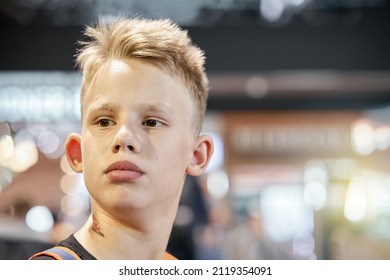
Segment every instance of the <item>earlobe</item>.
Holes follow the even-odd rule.
[[[68,137],[65,144],[65,151],[68,162],[72,169],[76,172],[77,172],[81,173],[83,171],[82,166],[82,162],[81,141],[81,137],[80,135],[75,133],[71,133]]]
[[[202,135],[198,137],[196,145],[190,162],[186,170],[187,174],[194,176],[198,176],[204,173],[211,159],[214,149],[213,141],[211,137],[208,135]]]

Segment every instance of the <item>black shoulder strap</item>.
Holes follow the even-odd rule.
[[[41,252],[35,254],[29,259],[32,259],[39,256],[49,256],[55,259],[56,260],[81,260],[81,259],[75,252],[70,249],[66,247],[58,246],[56,246]]]

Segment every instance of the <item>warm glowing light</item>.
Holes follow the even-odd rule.
[[[13,156],[14,150],[14,143],[12,137],[9,135],[3,135],[5,136],[0,136],[0,162],[2,162],[4,160],[8,159]]]
[[[359,154],[366,155],[370,154],[375,151],[375,146],[374,129],[370,122],[369,122],[365,120],[360,120],[353,126],[352,131],[352,146],[355,151]]]
[[[40,133],[37,138],[37,145],[41,152],[42,151],[47,157],[52,158],[57,158],[62,155],[63,151],[62,150],[62,145],[60,137],[55,133],[56,132],[46,130]]]
[[[390,127],[380,127],[374,130],[374,138],[376,146],[377,149],[383,151],[389,148],[390,146]]]
[[[304,171],[303,180],[304,184],[303,195],[305,203],[310,206],[314,210],[320,210],[325,206],[327,197],[327,187],[329,180],[329,178],[326,166],[324,162],[319,160],[310,160],[306,165]]]
[[[312,181],[318,181],[324,183],[322,184],[327,184],[329,180],[329,177],[327,171],[326,166],[324,162],[319,160],[310,160],[306,165],[304,171],[304,177],[303,179],[304,183],[308,183]]]
[[[326,187],[323,183],[316,181],[311,181],[304,186],[304,201],[315,210],[317,211],[321,209],[325,206],[327,197],[327,191]]]
[[[61,177],[60,184],[61,189],[65,194],[69,194],[77,191],[78,187],[78,181],[79,179],[77,175],[70,175],[66,174]]]
[[[13,155],[9,160],[8,163],[8,167],[15,172],[23,172],[25,171],[34,165],[38,162],[38,151],[36,146],[34,142],[30,140],[22,140],[16,144]]]
[[[216,171],[212,172],[207,175],[207,189],[211,197],[218,199],[220,199],[224,197],[228,193],[229,189],[229,180],[227,175],[225,171],[221,170],[220,171]]]
[[[61,200],[61,209],[66,215],[71,216],[76,216],[81,214],[86,208],[86,204],[85,202],[80,195],[71,193],[73,194],[71,194],[65,195]]]
[[[339,179],[340,180],[348,180],[353,176],[354,172],[356,172],[360,169],[356,161],[351,159],[345,158],[343,159],[339,159],[335,160],[331,166],[331,172],[335,178]]]
[[[260,197],[260,213],[262,218],[265,234],[272,240],[279,243],[290,241],[303,236],[307,236],[313,234],[314,224],[313,211],[303,203],[302,192],[302,185],[273,185],[267,187],[262,193]]]
[[[269,89],[269,85],[266,79],[265,79],[261,77],[257,76],[251,78],[247,81],[245,86],[246,92],[249,96],[258,99],[256,98],[261,98],[265,96],[268,93]]]
[[[349,186],[347,191],[345,205],[344,210],[344,214],[347,219],[354,222],[358,222],[364,219],[366,215],[367,211],[367,204],[366,193],[364,190],[360,180],[356,178],[353,178]]]

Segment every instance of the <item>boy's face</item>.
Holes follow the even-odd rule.
[[[193,160],[194,150],[199,143],[193,129],[193,118],[194,110],[192,101],[183,83],[156,67],[134,59],[125,61],[117,60],[111,61],[99,70],[85,94],[83,102],[83,118],[81,140],[81,155],[79,171],[84,173],[85,182],[93,201],[106,210],[115,211],[119,214],[129,215],[122,210],[153,208],[163,211],[178,203],[187,168]]]

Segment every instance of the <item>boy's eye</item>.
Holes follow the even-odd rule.
[[[148,119],[150,120],[146,120],[144,123],[144,125],[148,126],[149,127],[156,127],[161,126],[161,123],[159,121],[152,119]]]
[[[100,119],[98,122],[99,126],[104,127],[112,126],[115,125],[115,122],[109,119]]]

